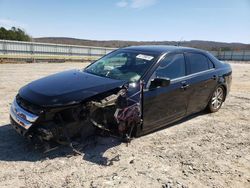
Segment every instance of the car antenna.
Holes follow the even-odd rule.
[[[183,42],[183,37],[181,37],[177,44],[178,48],[180,46],[181,42],[182,40]]]

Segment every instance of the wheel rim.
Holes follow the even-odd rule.
[[[213,94],[212,101],[212,106],[214,109],[218,109],[221,105],[222,104],[224,95],[223,91],[224,90],[220,87],[219,86]]]

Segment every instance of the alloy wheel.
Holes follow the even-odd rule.
[[[216,109],[220,108],[221,105],[223,101],[224,93],[223,89],[220,87],[218,87],[213,94],[213,95],[211,103],[213,108]]]

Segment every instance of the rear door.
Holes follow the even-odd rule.
[[[210,59],[205,55],[201,53],[191,53],[189,52],[184,54],[187,62],[188,81],[190,84],[191,95],[190,95],[187,113],[188,114],[194,113],[203,110],[206,106],[208,102],[212,92],[213,92],[217,84],[217,80],[218,78],[215,72],[214,65]]]

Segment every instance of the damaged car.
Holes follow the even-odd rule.
[[[62,72],[39,79],[28,84],[20,89],[11,106],[10,113],[10,118],[11,124],[16,131],[30,140],[35,143],[71,143],[74,138],[79,137],[85,137],[98,131],[103,131],[127,140],[154,131],[189,115],[205,109],[210,112],[214,112],[218,111],[225,100],[230,88],[232,76],[232,71],[229,64],[221,62],[208,52],[201,50],[189,48],[170,46],[136,46],[134,47],[128,47],[116,50],[99,59],[83,69],[79,70],[71,70]]]

